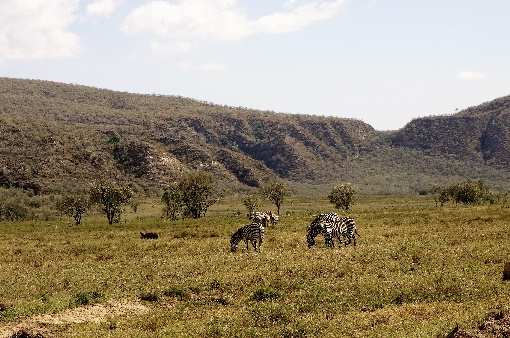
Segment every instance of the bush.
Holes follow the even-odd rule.
[[[178,183],[177,185],[181,195],[183,210],[183,216],[197,219],[205,215],[210,206],[217,202],[217,195],[215,183],[213,178],[210,174],[203,172],[191,172],[183,177]]]
[[[80,225],[82,220],[83,215],[86,213],[90,205],[90,201],[87,197],[78,195],[67,195],[62,198],[57,204],[57,209],[65,215],[74,219],[75,225]]]
[[[176,220],[179,214],[182,210],[183,204],[183,199],[182,194],[177,184],[171,184],[165,191],[162,196],[161,201],[164,207],[163,208],[164,215],[167,219]]]
[[[487,186],[481,181],[474,182],[472,181],[468,181],[460,183],[453,184],[444,188],[435,188],[434,190],[436,194],[435,201],[442,206],[451,200],[457,204],[472,205],[486,203],[493,204],[497,202],[497,195],[491,192]]]
[[[153,302],[158,302],[159,300],[160,299],[158,294],[154,292],[145,292],[139,295],[140,300],[144,301]]]
[[[22,204],[18,202],[13,201],[4,202],[0,203],[0,220],[4,220],[13,222],[22,220],[27,219],[29,214],[29,210]]]
[[[280,210],[286,196],[288,196],[289,192],[287,185],[285,183],[277,181],[273,181],[268,184],[262,188],[262,194],[268,199],[276,206],[277,210],[277,214],[280,215]]]
[[[255,211],[259,210],[261,203],[260,198],[259,196],[255,194],[245,196],[242,200],[242,201],[247,210],[248,215],[252,215]]]
[[[96,303],[104,296],[102,294],[96,291],[91,291],[93,292],[80,292],[74,296],[74,303],[77,305],[88,305]]]
[[[262,288],[258,289],[254,292],[250,298],[251,300],[258,301],[273,301],[279,299],[281,296],[280,292],[272,288],[268,287],[269,288]]]
[[[340,184],[335,186],[328,196],[329,201],[334,204],[337,209],[342,209],[346,211],[350,210],[351,206],[353,202],[356,191],[351,184]]]
[[[182,300],[188,297],[188,296],[187,292],[183,289],[181,288],[173,287],[163,291],[163,295],[167,297],[171,297],[176,298],[180,300]]]
[[[123,212],[123,207],[131,200],[133,193],[129,187],[116,186],[112,183],[102,182],[93,187],[90,191],[90,201],[94,204],[100,205],[107,218],[109,224],[118,223]]]
[[[15,189],[0,189],[0,220],[13,222],[23,220],[32,217],[33,213],[29,206],[31,198],[25,192]]]

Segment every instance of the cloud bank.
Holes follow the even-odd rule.
[[[154,0],[135,8],[125,19],[122,27],[125,32],[136,34],[148,34],[165,43],[190,43],[198,41],[235,41],[244,39],[257,34],[278,34],[294,32],[320,22],[333,18],[339,14],[343,6],[344,0],[328,0],[310,1],[303,3],[296,1],[290,1],[286,3],[282,10],[256,18],[249,18],[243,11],[236,0]]]
[[[78,0],[0,0],[0,58],[9,59],[34,59],[67,57],[76,55],[79,50],[79,41],[78,36],[70,31],[69,27],[75,20],[75,16],[78,6]]]
[[[485,79],[487,77],[485,73],[469,71],[463,71],[458,74],[458,78],[462,80],[470,81],[481,80]]]
[[[121,0],[93,0],[87,5],[86,10],[89,15],[99,16],[104,17],[108,17],[112,15],[121,3]]]

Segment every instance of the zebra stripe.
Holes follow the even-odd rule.
[[[272,225],[274,226],[279,221],[279,217],[276,215],[271,211],[267,212],[253,212],[247,216],[249,219],[254,222],[262,225],[265,227]]]
[[[344,238],[346,246],[352,243],[356,247],[356,235],[360,236],[357,231],[357,227],[354,219],[347,217],[340,217],[335,213],[328,213],[326,214],[321,214],[316,217],[308,227],[307,238],[308,247],[311,247],[315,245],[315,239],[319,234],[323,234],[326,246],[330,247],[334,247],[334,238],[337,238],[340,243],[343,243]]]
[[[255,250],[260,252],[261,247],[264,237],[264,226],[258,223],[253,223],[244,226],[240,228],[232,235],[230,243],[231,245],[231,251],[234,252],[237,250],[238,244],[243,239],[246,245],[246,249],[249,250],[249,241]]]

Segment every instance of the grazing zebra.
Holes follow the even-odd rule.
[[[341,244],[344,238],[346,239],[345,244],[346,246],[352,243],[356,247],[356,235],[360,236],[357,231],[357,227],[354,219],[347,217],[340,217],[335,213],[328,213],[326,214],[321,214],[316,217],[308,227],[307,238],[308,247],[311,247],[315,245],[315,238],[322,233],[325,239],[326,246],[330,247],[334,247],[334,238],[337,238]]]
[[[264,236],[264,225],[257,223],[251,223],[240,228],[232,235],[230,243],[231,245],[231,251],[234,252],[237,250],[238,244],[243,239],[246,245],[246,249],[249,250],[249,243],[250,241],[255,251],[260,251]]]
[[[273,226],[277,224],[279,220],[279,216],[274,214],[272,211],[268,211],[270,212],[253,212],[247,216],[249,219],[256,223],[262,224],[265,228],[266,227],[270,225],[274,225]]]

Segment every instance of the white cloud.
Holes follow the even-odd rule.
[[[78,4],[78,0],[0,0],[0,58],[13,59],[59,58],[73,56],[79,51],[79,41],[77,35],[69,31],[69,26],[74,22]]]
[[[120,4],[121,0],[93,0],[92,2],[87,5],[86,9],[87,13],[91,15],[107,17],[111,16]]]
[[[463,71],[458,74],[458,78],[462,80],[466,80],[470,81],[477,80],[482,80],[486,78],[487,76],[485,73],[469,71]]]
[[[197,64],[192,62],[188,60],[179,60],[175,64],[179,70],[186,71],[210,73],[221,73],[227,70],[227,66],[223,64],[219,63],[211,63]]]
[[[256,20],[254,24],[254,32],[275,33],[285,33],[297,31],[305,28],[313,24],[330,19],[338,15],[343,5],[343,1],[318,1],[297,6],[293,6],[294,3],[289,3],[289,8],[283,11],[264,16]]]
[[[257,18],[251,19],[244,13],[238,4],[238,0],[153,0],[136,8],[124,19],[123,30],[129,33],[146,33],[154,36],[162,43],[169,43],[199,41],[225,41],[240,40],[258,34],[276,34],[292,32],[303,29],[318,22],[330,19],[338,15],[343,4],[344,0],[315,0],[299,4],[295,1],[287,1],[281,11]]]
[[[205,72],[224,72],[226,69],[226,65],[222,64],[214,63],[207,63],[199,66],[198,69]]]

